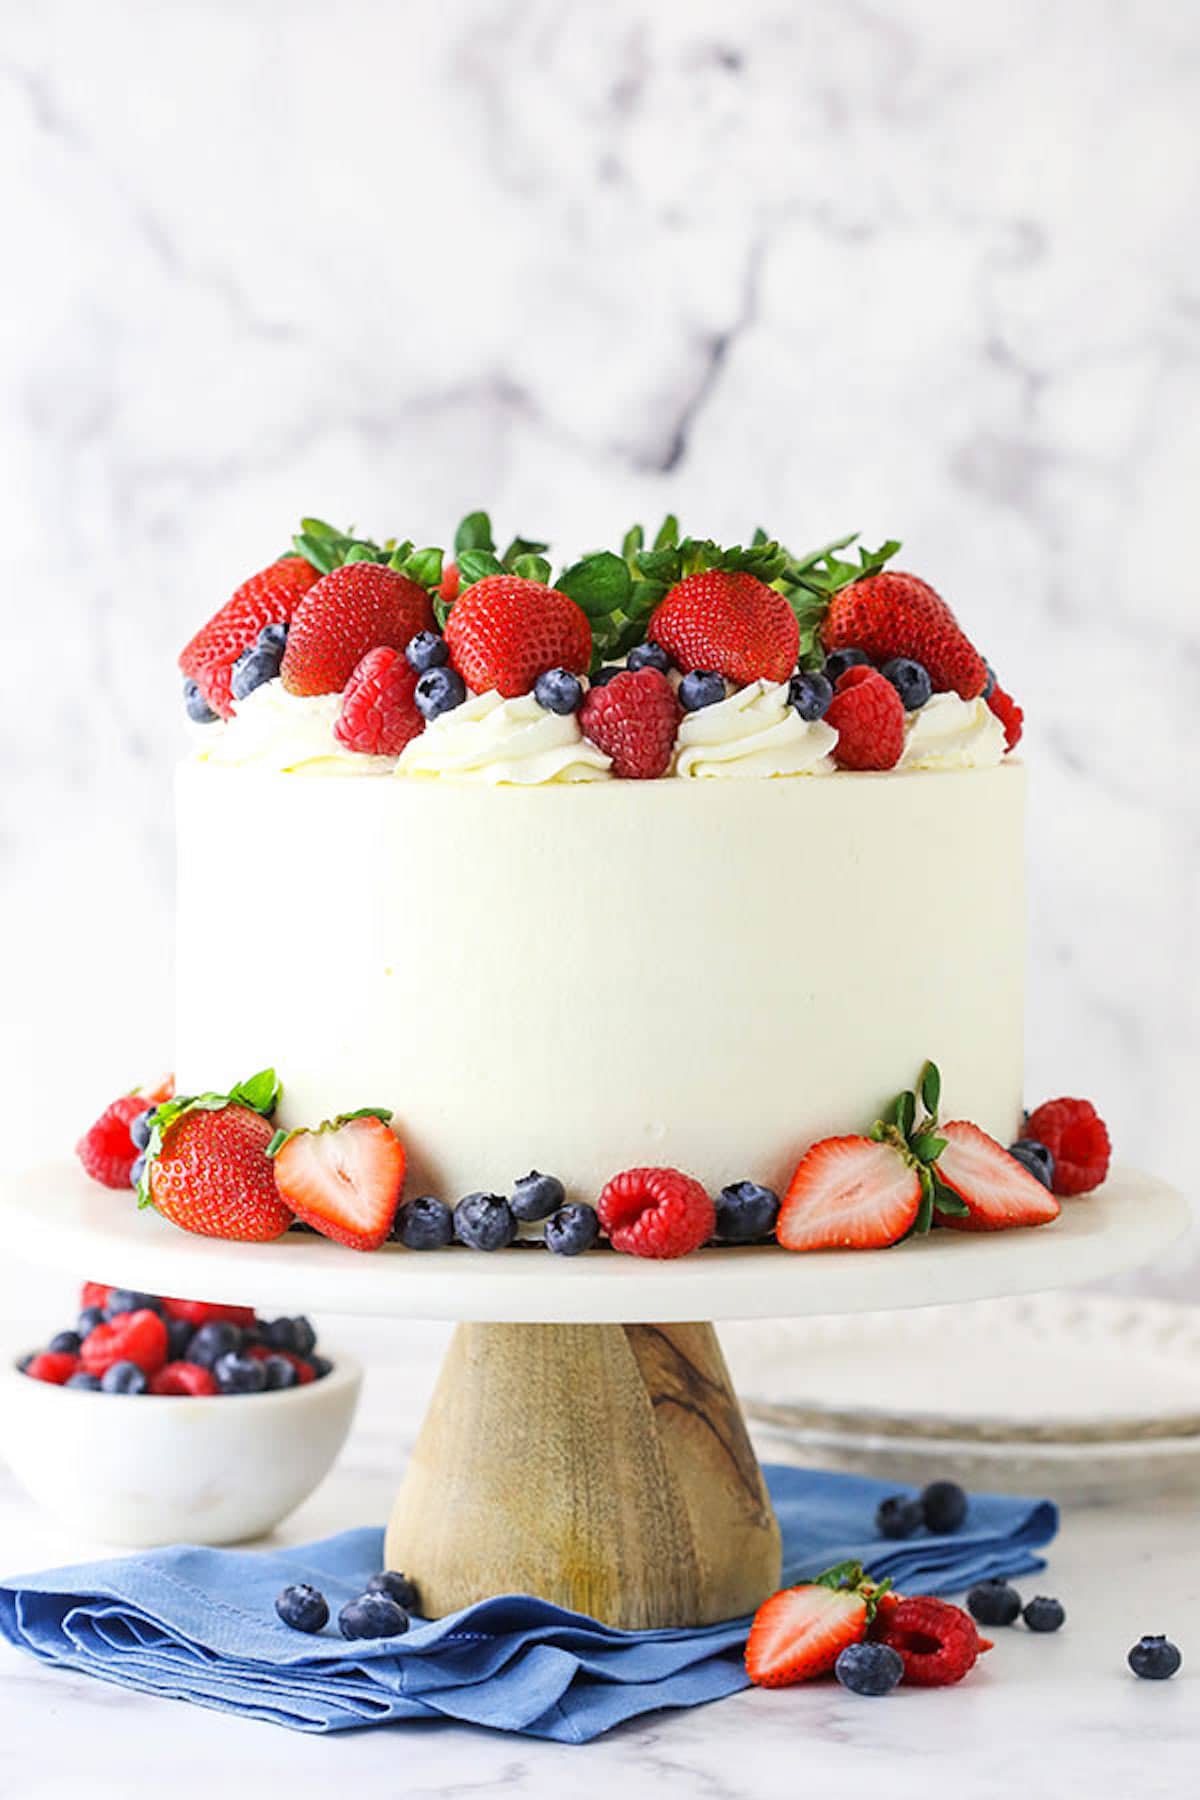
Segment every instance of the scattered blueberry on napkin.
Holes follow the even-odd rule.
[[[627,1719],[659,1708],[693,1706],[748,1686],[742,1662],[748,1619],[700,1629],[622,1632],[524,1595],[495,1597],[435,1622],[418,1622],[400,1639],[347,1642],[331,1627],[319,1638],[297,1634],[276,1618],[273,1598],[289,1582],[311,1582],[327,1595],[333,1616],[381,1566],[383,1533],[365,1527],[305,1546],[263,1551],[179,1547],[20,1577],[0,1584],[0,1635],[43,1661],[125,1686],[318,1733],[435,1716],[565,1742],[586,1742]],[[1045,1566],[1035,1552],[1055,1536],[1059,1518],[1052,1502],[973,1494],[965,1527],[952,1536],[883,1541],[874,1530],[875,1506],[895,1485],[861,1477],[770,1466],[764,1471],[783,1531],[785,1585],[852,1558],[906,1591],[958,1592],[986,1576],[1019,1574]]]

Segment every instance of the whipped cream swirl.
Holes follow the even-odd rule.
[[[685,715],[678,732],[675,773],[682,778],[762,778],[832,773],[830,754],[837,740],[837,732],[823,721],[805,722],[788,702],[788,686],[759,680],[728,696],[724,701]]]
[[[333,728],[341,710],[342,696],[338,693],[313,696],[291,695],[277,678],[252,690],[243,700],[235,703],[233,716],[220,726],[206,725],[199,729],[198,759],[228,766],[254,766],[277,772],[346,776],[355,776],[390,772],[396,759],[364,755],[349,750],[336,739]]]
[[[921,709],[907,715],[905,746],[898,765],[900,770],[941,770],[989,767],[1003,760],[1006,746],[1004,726],[981,697],[968,701],[951,692],[934,694]]]
[[[526,786],[601,780],[609,777],[611,759],[583,737],[576,715],[558,715],[543,709],[532,694],[508,699],[493,691],[469,697],[463,704],[429,722],[424,732],[406,746],[395,767],[396,776]]]

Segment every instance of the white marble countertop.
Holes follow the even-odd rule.
[[[137,1789],[170,1792],[174,1800],[212,1800],[213,1792],[274,1792],[294,1800],[325,1799],[334,1780],[357,1798],[481,1794],[608,1796],[616,1789],[751,1800],[792,1800],[797,1791],[842,1800],[917,1800],[944,1790],[959,1800],[1000,1800],[1065,1791],[1081,1795],[1176,1800],[1200,1778],[1200,1716],[1192,1685],[1200,1676],[1200,1512],[1186,1500],[1148,1502],[1141,1517],[1124,1508],[1068,1510],[1044,1575],[1024,1585],[1062,1597],[1069,1623],[1056,1638],[1001,1631],[996,1648],[960,1689],[898,1692],[881,1703],[858,1699],[829,1684],[782,1692],[747,1692],[707,1707],[648,1716],[586,1747],[566,1747],[447,1725],[401,1727],[318,1738],[130,1693],[84,1678],[53,1673],[8,1649],[0,1650],[0,1800],[105,1800]],[[330,1334],[368,1357],[367,1393],[347,1452],[322,1489],[280,1533],[293,1542],[384,1516],[401,1463],[432,1382],[442,1328],[340,1327]],[[77,1559],[96,1548],[70,1540],[30,1506],[0,1463],[0,1538],[5,1572]],[[1173,1636],[1192,1660],[1170,1684],[1139,1683],[1125,1669],[1125,1651],[1144,1632],[1158,1630]]]

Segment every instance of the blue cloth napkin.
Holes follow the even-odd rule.
[[[700,1629],[621,1632],[526,1595],[500,1595],[437,1621],[415,1623],[403,1639],[347,1642],[332,1625],[319,1637],[297,1634],[276,1619],[273,1598],[289,1582],[310,1582],[326,1593],[333,1617],[381,1566],[383,1533],[364,1527],[304,1546],[265,1551],[229,1551],[185,1546],[15,1578],[0,1586],[0,1634],[43,1661],[126,1686],[317,1733],[437,1717],[567,1742],[586,1742],[630,1717],[664,1707],[692,1706],[746,1687],[742,1656],[748,1619]],[[1018,1574],[1045,1566],[1035,1552],[1055,1536],[1059,1515],[1051,1502],[992,1495],[973,1495],[965,1527],[954,1535],[885,1542],[874,1532],[874,1508],[894,1483],[774,1465],[764,1471],[782,1528],[785,1585],[846,1559],[861,1560],[875,1577],[890,1576],[900,1590],[956,1592],[987,1576]]]

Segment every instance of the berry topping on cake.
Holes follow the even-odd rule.
[[[194,1099],[180,1098],[160,1107],[155,1115],[139,1197],[181,1228],[197,1234],[246,1241],[269,1241],[287,1229],[292,1215],[279,1197],[268,1149],[273,1135],[268,1116],[277,1102],[279,1086],[273,1071],[265,1070],[225,1095],[207,1094]]]
[[[916,711],[926,704],[932,693],[932,684],[928,673],[922,664],[910,658],[896,656],[882,664],[880,672],[897,691],[906,712]]]
[[[598,1218],[616,1251],[660,1260],[683,1256],[702,1246],[712,1237],[717,1223],[714,1205],[705,1188],[693,1178],[673,1168],[631,1168],[608,1181],[597,1202]]]
[[[185,708],[188,718],[194,723],[203,725],[215,722],[219,716],[208,704],[194,679],[184,678],[183,689]]]
[[[871,666],[870,660],[862,650],[856,647],[849,646],[827,653],[823,672],[834,686],[849,668]]]
[[[1092,1191],[1105,1180],[1109,1169],[1111,1146],[1108,1130],[1090,1101],[1065,1097],[1043,1103],[1026,1121],[1025,1136],[1045,1146],[1053,1158],[1053,1191],[1060,1196],[1080,1195]]]
[[[832,678],[827,671],[823,673],[815,671],[800,671],[789,681],[788,700],[800,718],[806,722],[816,722],[826,715],[834,693]]]
[[[79,1358],[85,1372],[102,1377],[114,1365],[124,1362],[132,1362],[146,1375],[152,1375],[164,1366],[167,1359],[168,1337],[166,1325],[159,1314],[148,1309],[122,1314],[116,1318],[95,1328],[82,1343]]]
[[[662,646],[650,641],[632,647],[627,657],[626,664],[627,668],[634,671],[645,668],[653,668],[664,674],[670,674],[674,668],[673,660]]]
[[[799,649],[799,628],[795,613],[784,596],[751,573],[740,569],[708,568],[686,576],[672,587],[649,619],[649,635],[683,671],[715,671],[741,686],[758,679],[774,682],[786,681],[795,667]]]
[[[319,571],[302,556],[288,555],[247,580],[184,648],[178,663],[185,676],[194,682],[202,701],[215,713],[227,719],[233,712],[232,673],[239,658],[254,645],[265,627],[290,621],[300,601],[319,580]],[[188,707],[192,717],[200,717],[189,697]]]
[[[111,1188],[129,1188],[133,1164],[144,1147],[133,1142],[132,1126],[147,1110],[146,1095],[135,1092],[121,1097],[108,1106],[77,1144],[76,1152],[89,1177]]]
[[[567,595],[538,581],[504,573],[486,576],[461,592],[446,621],[446,639],[454,666],[474,693],[496,690],[504,697],[515,697],[532,691],[539,675],[558,668],[577,674],[586,673],[592,656],[592,632],[586,613]]]
[[[903,1597],[891,1605],[881,1606],[871,1631],[872,1640],[887,1644],[899,1654],[904,1668],[904,1681],[911,1686],[946,1686],[960,1681],[976,1663],[981,1646],[975,1623],[963,1609],[931,1596]]]
[[[682,710],[669,680],[657,670],[647,669],[633,672],[622,671],[601,687],[592,687],[579,714],[583,734],[612,760],[612,773],[620,779],[653,779],[666,774],[671,762]]]
[[[994,684],[991,692],[986,695],[987,705],[995,716],[999,718],[1004,727],[1006,752],[1011,752],[1022,737],[1024,715],[1020,706],[1004,691]]]
[[[896,1146],[858,1135],[824,1140],[814,1145],[799,1162],[782,1204],[776,1234],[780,1244],[791,1251],[880,1248],[897,1242],[916,1224],[922,1201],[922,1185],[916,1168]]]
[[[894,768],[903,753],[905,737],[905,713],[903,704],[894,686],[877,670],[864,666],[854,666],[839,677],[832,700],[825,713],[825,722],[838,731],[838,739],[832,753],[838,766],[843,769],[885,771]]]
[[[746,1644],[745,1667],[752,1682],[763,1687],[790,1686],[831,1672],[844,1649],[863,1642],[873,1619],[881,1586],[866,1579],[859,1564],[844,1564],[827,1571],[815,1581],[778,1591],[762,1604],[755,1615]]]
[[[539,675],[534,687],[535,698],[543,709],[557,715],[566,716],[577,712],[583,704],[584,692],[582,683],[576,675],[564,669],[556,668]]]
[[[235,702],[241,701],[257,688],[278,677],[286,643],[288,630],[286,624],[280,623],[265,626],[253,644],[240,655],[233,667],[230,684],[232,697]]]
[[[424,630],[415,635],[405,647],[405,657],[412,670],[419,675],[433,668],[444,666],[449,660],[449,649],[443,636],[434,631]]]
[[[427,591],[409,576],[380,563],[358,561],[336,567],[317,581],[298,605],[293,616],[281,669],[282,684],[291,694],[306,695],[341,692],[367,651],[382,645],[401,651],[421,631],[434,629],[435,620]]]
[[[943,1222],[959,1230],[986,1231],[1048,1223],[1057,1217],[1061,1209],[1057,1200],[1023,1164],[972,1122],[954,1121],[938,1126],[939,1133],[946,1141],[937,1161],[938,1180],[963,1202],[966,1213],[947,1215]]]
[[[726,697],[726,679],[716,671],[689,671],[683,676],[678,689],[678,700],[686,712],[699,711],[723,701]]]
[[[334,735],[345,748],[361,754],[377,756],[398,756],[406,744],[424,729],[424,720],[414,698],[418,677],[404,654],[389,646],[381,645],[369,651],[353,670],[343,696],[340,714],[334,725]]]
[[[415,691],[416,706],[424,719],[430,721],[462,705],[466,698],[466,686],[459,672],[451,667],[436,666],[426,671],[417,680]]]
[[[929,674],[934,691],[955,691],[965,700],[981,695],[987,676],[986,664],[963,632],[949,606],[928,583],[911,574],[884,569],[852,583],[831,596],[820,634],[827,652],[854,646],[879,664],[901,657],[919,662]]]
[[[271,1145],[278,1193],[294,1214],[315,1230],[355,1250],[377,1250],[389,1235],[399,1202],[405,1170],[405,1151],[386,1122],[391,1116],[387,1111],[367,1111],[330,1120],[316,1129],[277,1134]]]

